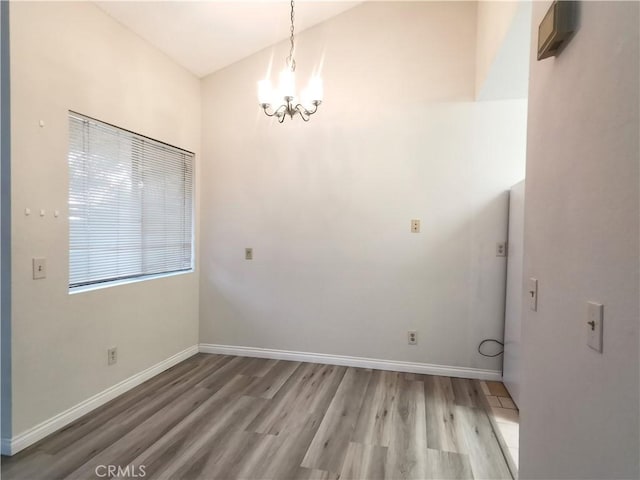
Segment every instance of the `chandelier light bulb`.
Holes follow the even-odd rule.
[[[308,87],[303,90],[302,91],[300,95],[300,100],[302,105],[311,105],[312,99],[311,97],[309,88]]]
[[[321,102],[323,99],[323,83],[321,77],[315,76],[310,79],[308,89],[310,100],[315,101]]]
[[[279,76],[279,91],[282,97],[285,99],[289,96],[292,100],[295,96],[295,73],[289,69],[284,69]]]
[[[258,97],[260,105],[270,105],[272,98],[272,90],[271,83],[269,79],[265,79],[258,82]]]

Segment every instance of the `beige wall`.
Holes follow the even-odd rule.
[[[639,109],[640,5],[636,2],[580,2],[580,28],[560,56],[536,62],[537,26],[549,7],[549,2],[533,3],[530,94],[525,213],[525,242],[524,276],[538,278],[538,312],[533,312],[523,305],[523,371],[521,400],[520,479],[628,479],[640,477],[639,299],[639,223],[640,213],[639,174]],[[604,303],[604,339],[602,355],[587,347],[587,301]]]
[[[507,190],[524,176],[526,100],[475,103],[476,2],[368,2],[299,35],[297,47],[298,79],[303,84],[322,57],[326,102],[307,124],[298,119],[280,125],[265,117],[257,105],[256,86],[273,58],[272,80],[283,65],[287,43],[258,53],[204,79],[203,84],[202,242],[200,312],[200,342],[367,357],[499,370],[501,359],[481,357],[475,349],[482,338],[502,336],[504,303],[505,259],[495,257],[495,243],[506,238]],[[407,346],[407,330],[418,330],[419,346]],[[422,219],[421,234],[410,234],[410,219]],[[254,247],[254,261],[244,261],[244,247]]]
[[[89,3],[17,2],[11,4],[12,157],[13,327],[13,432],[14,436],[134,374],[198,343],[198,274],[194,273],[68,295],[67,146],[67,111],[71,109],[195,152],[200,152],[200,81]],[[47,257],[48,278],[36,281],[31,279],[31,257]],[[106,350],[116,344],[120,358],[115,366],[107,367]],[[53,209],[61,210],[59,219],[52,216]],[[42,218],[36,213],[43,207],[47,215]],[[33,215],[24,216],[25,207],[31,208]]]

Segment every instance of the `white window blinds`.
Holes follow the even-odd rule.
[[[192,270],[193,252],[193,154],[188,152],[70,111],[69,120],[69,280],[69,288],[165,273]]]

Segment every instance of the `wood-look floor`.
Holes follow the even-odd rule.
[[[123,469],[120,479],[135,474],[146,479],[415,479],[511,479],[510,473],[485,411],[479,383],[473,380],[264,359],[198,354],[112,401],[11,458],[2,457],[2,476],[6,479],[81,479],[104,478],[105,466],[116,465]]]

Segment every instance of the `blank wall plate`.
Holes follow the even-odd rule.
[[[588,302],[587,315],[587,343],[589,347],[602,354],[603,326],[603,305],[595,302]]]

